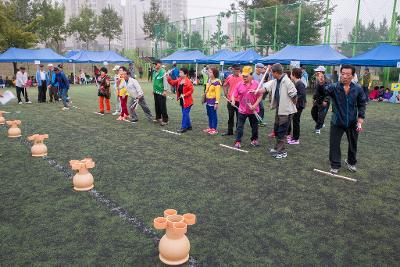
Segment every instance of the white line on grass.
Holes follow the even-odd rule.
[[[179,136],[182,134],[175,132],[173,132],[168,130],[162,129],[161,131],[176,135],[180,135]]]
[[[246,150],[244,150],[233,147],[222,144],[220,144],[220,146],[234,150],[246,153],[248,153],[248,151]]]
[[[317,169],[315,169],[312,171],[319,173],[327,175],[333,177],[342,179],[354,182],[357,182],[357,180],[355,179],[340,175],[335,174],[328,172]]]

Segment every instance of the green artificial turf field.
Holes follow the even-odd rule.
[[[265,136],[272,130],[273,111],[266,114],[267,127],[259,129],[261,148],[250,148],[250,129],[247,124],[242,144],[247,154],[223,148],[219,144],[233,145],[234,137],[209,136],[201,131],[208,125],[205,107],[200,104],[201,87],[196,87],[195,104],[191,113],[193,131],[179,136],[160,131],[164,129],[175,131],[180,128],[180,108],[176,101],[168,100],[169,125],[163,128],[147,121],[139,107],[139,122],[135,124],[118,121],[111,115],[100,116],[93,113],[98,109],[96,88],[90,86],[73,86],[69,93],[74,104],[80,108],[62,112],[62,103],[36,103],[37,88],[29,89],[32,105],[17,105],[16,101],[1,108],[12,113],[5,115],[7,119],[20,119],[24,139],[33,133],[50,134],[46,142],[52,164],[45,159],[31,157],[29,147],[19,139],[8,139],[6,127],[0,127],[0,261],[2,266],[29,266],[33,265],[54,266],[150,266],[161,265],[151,228],[153,219],[162,215],[164,209],[175,208],[180,213],[190,212],[197,214],[197,224],[189,227],[187,235],[191,243],[192,265],[215,266],[397,266],[400,261],[400,148],[399,144],[400,120],[400,105],[381,103],[370,103],[367,108],[367,120],[359,139],[358,172],[353,174],[342,168],[342,174],[359,180],[355,183],[315,173],[312,168],[329,170],[328,155],[329,127],[324,128],[321,135],[314,135],[309,105],[303,113],[302,120],[301,145],[288,147],[288,159],[275,160],[266,152],[275,142]],[[71,159],[81,159],[91,156],[97,165],[91,171],[95,180],[95,190],[126,211],[135,222],[124,219],[97,198],[86,192],[75,192],[65,172]],[[224,100],[218,113],[220,130],[225,130],[227,118],[226,104]],[[149,83],[142,83],[149,106],[155,111]],[[343,137],[342,160],[346,158],[347,145]],[[328,114],[326,125],[331,120]]]

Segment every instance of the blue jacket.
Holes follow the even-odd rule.
[[[62,71],[61,71],[57,74],[56,75],[56,80],[58,84],[58,87],[61,89],[69,89],[69,81],[64,72]]]
[[[358,118],[365,118],[366,101],[366,97],[364,92],[360,85],[355,83],[351,82],[350,87],[350,91],[348,95],[345,94],[344,87],[343,83],[337,82],[338,83],[327,84],[321,85],[323,86],[318,86],[318,90],[322,95],[324,92],[331,97],[331,99],[333,110],[333,115],[331,121],[332,124],[338,126],[347,128],[350,127],[356,123]]]
[[[174,81],[175,80],[179,78],[179,69],[176,67],[175,66],[171,72],[171,77]]]
[[[36,79],[38,86],[42,86],[42,83],[40,75],[40,71],[38,70],[36,73]],[[49,73],[45,72],[45,78],[47,86],[49,84],[48,80],[49,82],[48,74]]]
[[[48,71],[47,74],[47,79],[48,77],[47,84],[52,86],[54,87],[58,87],[58,84],[56,80],[56,73],[53,71]]]

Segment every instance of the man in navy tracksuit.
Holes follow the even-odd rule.
[[[321,72],[317,77],[318,84],[316,89],[322,94],[324,93],[330,96],[333,107],[333,113],[331,121],[330,138],[330,145],[329,158],[331,165],[331,173],[337,174],[341,166],[341,154],[340,145],[343,134],[346,133],[349,145],[348,148],[348,156],[345,162],[350,171],[355,172],[357,160],[356,158],[358,134],[362,129],[362,125],[365,117],[366,99],[365,94],[360,85],[352,82],[353,77],[355,73],[355,68],[351,65],[342,65],[340,72],[341,72],[341,81],[336,83],[330,84],[325,84],[325,77]]]

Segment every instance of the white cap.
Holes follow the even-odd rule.
[[[49,67],[53,67],[53,64],[49,63],[51,64],[46,65]]]
[[[115,65],[113,69],[113,71],[119,70],[120,66],[119,65]]]
[[[319,67],[313,70],[316,72],[325,72],[326,70],[324,66],[317,66]]]

